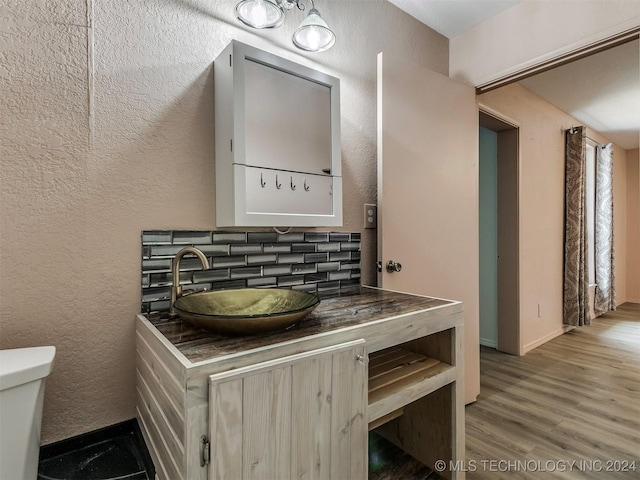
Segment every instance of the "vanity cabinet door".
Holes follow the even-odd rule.
[[[367,391],[367,368],[363,359],[365,355],[364,339],[333,346],[210,376],[209,416],[210,422],[211,462],[209,466],[209,479],[352,479],[367,478],[367,428],[366,413]]]

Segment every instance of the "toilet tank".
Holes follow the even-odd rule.
[[[14,479],[35,480],[37,475],[45,378],[51,373],[56,350],[54,346],[44,346],[18,349],[0,350],[0,479]]]

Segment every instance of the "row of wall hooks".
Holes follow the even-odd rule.
[[[278,176],[276,173],[275,180],[275,185],[277,189],[281,189],[282,185],[278,178]],[[290,186],[291,190],[295,191],[297,189],[297,185],[294,184],[293,178],[291,175],[290,180]],[[260,182],[262,188],[266,188],[267,182],[264,180],[262,172],[261,175]],[[307,183],[306,179],[305,177],[303,187],[305,191],[309,191],[310,187]]]

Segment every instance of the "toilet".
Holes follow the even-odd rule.
[[[44,394],[45,378],[51,373],[56,350],[53,346],[0,350],[0,480],[37,480],[41,424]]]

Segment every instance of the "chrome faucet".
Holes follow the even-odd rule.
[[[175,301],[182,296],[182,288],[180,284],[180,262],[185,254],[195,254],[200,260],[205,271],[210,268],[208,260],[202,251],[194,247],[185,247],[178,252],[172,262],[172,285],[171,290],[170,313],[175,313],[174,306]]]

